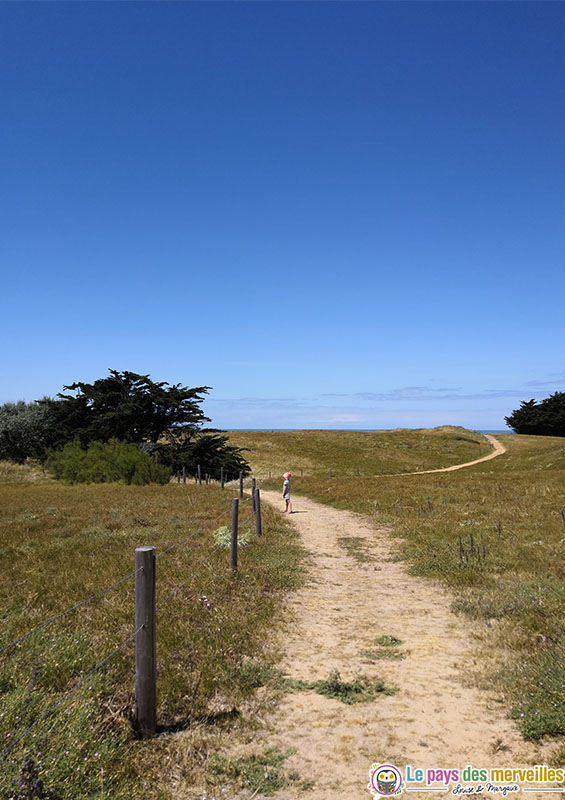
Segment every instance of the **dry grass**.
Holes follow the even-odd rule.
[[[527,738],[565,734],[565,440],[553,437],[531,437],[508,434],[500,436],[509,451],[493,460],[461,470],[442,474],[354,476],[307,475],[293,479],[293,492],[305,494],[321,502],[369,515],[379,524],[387,523],[398,540],[398,557],[408,560],[414,573],[438,579],[455,593],[454,609],[484,621],[493,632],[488,644],[506,654],[506,668],[491,679]]]
[[[274,432],[241,431],[229,433],[230,444],[247,449],[245,455],[252,467],[252,473],[258,477],[278,479],[286,470],[292,471],[294,478],[329,475],[331,469],[333,476],[373,476],[439,468],[477,459],[489,453],[490,447],[485,437],[476,432],[452,426],[444,426],[434,429],[381,431],[371,432],[313,430]]]
[[[179,485],[135,487],[106,484],[67,486],[54,483],[16,482],[0,485],[2,551],[0,577],[2,625],[0,647],[133,571],[135,546],[151,544],[157,547],[157,604],[195,573],[186,586],[158,611],[158,720],[165,731],[207,719],[217,725],[246,695],[239,676],[243,658],[261,653],[268,628],[285,591],[301,582],[300,548],[284,521],[267,507],[263,509],[263,538],[256,540],[249,500],[240,509],[240,531],[250,530],[249,543],[240,552],[238,573],[229,574],[227,548],[217,546],[216,530],[230,520],[233,487]],[[63,800],[111,797],[115,800],[169,796],[161,784],[163,748],[159,738],[147,744],[135,741],[129,721],[133,700],[133,642],[129,643],[18,744],[0,766],[0,797],[15,797],[25,759],[30,757],[46,791]],[[128,580],[102,597],[55,622],[4,653],[0,677],[2,712],[0,719],[0,748],[14,740],[133,632],[133,579]],[[191,540],[165,554],[167,547],[190,536]]]

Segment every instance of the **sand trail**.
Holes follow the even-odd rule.
[[[476,661],[476,642],[463,620],[450,612],[450,597],[430,581],[408,575],[404,563],[394,560],[389,534],[358,515],[321,505],[305,498],[293,498],[295,512],[290,518],[310,554],[308,584],[291,595],[288,609],[292,622],[286,626],[282,643],[286,655],[281,666],[291,677],[312,681],[327,677],[332,670],[338,670],[343,681],[360,675],[382,679],[399,690],[392,696],[380,695],[371,703],[348,705],[310,691],[285,694],[247,749],[255,754],[271,747],[295,751],[284,764],[287,771],[294,770],[314,785],[302,796],[318,800],[371,797],[367,786],[371,762],[392,763],[404,770],[407,764],[421,768],[517,767],[544,762],[540,747],[524,741],[496,698],[467,684],[467,673]],[[382,636],[397,637],[404,659],[371,661],[363,652],[379,650],[374,640]],[[359,562],[343,544],[347,538],[364,547],[366,559]],[[299,795],[298,789],[286,788],[275,792],[277,800],[288,800]],[[262,499],[283,508],[279,493],[262,491]],[[234,796],[245,800],[253,794],[245,790]],[[529,797],[548,796],[530,792]]]

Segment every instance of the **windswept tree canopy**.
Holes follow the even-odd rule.
[[[161,438],[171,444],[189,439],[197,433],[202,424],[209,421],[200,408],[200,404],[210,387],[188,388],[180,384],[170,385],[165,382],[156,383],[148,376],[126,371],[109,370],[109,377],[96,380],[94,383],[76,382],[63,388],[72,394],[59,393],[56,399],[44,400],[53,412],[55,446],[77,438],[83,446],[95,441],[107,442],[111,439],[136,443],[157,443]]]
[[[513,411],[511,415],[505,418],[506,422],[516,433],[523,434],[554,436],[565,436],[565,392],[556,392],[538,403],[533,399],[522,402],[519,409]]]
[[[52,398],[44,398],[32,404],[6,404],[0,408],[0,457],[22,463],[30,456],[52,465],[56,474],[89,476],[120,474],[125,483],[147,478],[164,481],[167,475],[156,467],[162,466],[168,475],[183,468],[192,473],[199,465],[203,471],[218,474],[223,469],[226,479],[237,477],[240,471],[247,475],[251,471],[241,449],[230,445],[228,437],[215,430],[206,430],[201,426],[210,421],[199,407],[211,387],[189,388],[180,384],[171,385],[166,382],[155,382],[147,375],[109,370],[109,376],[90,383],[76,382],[64,387],[65,391]]]

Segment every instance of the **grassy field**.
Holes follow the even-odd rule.
[[[323,473],[331,461],[324,459],[324,470],[313,470],[301,477],[284,438],[279,449],[275,433],[261,440],[256,433],[237,436],[238,446],[249,446],[251,462],[263,468],[274,463],[278,475],[281,464],[293,472],[293,493],[372,517],[377,525],[386,524],[397,539],[398,558],[406,559],[414,573],[442,581],[454,594],[453,610],[484,623],[490,650],[487,684],[495,689],[527,739],[565,735],[565,440],[560,438],[499,435],[509,452],[489,461],[459,471],[421,475],[362,474],[352,476],[349,433],[343,433],[344,446],[333,449],[333,477]],[[469,432],[449,444],[463,462],[480,448],[464,439],[475,437]],[[417,435],[426,443],[425,432],[398,432],[392,434],[407,443]],[[441,429],[427,433],[435,447],[448,434]],[[310,451],[316,450],[313,431],[307,438]],[[320,432],[319,447],[325,450],[326,432]],[[297,464],[305,451],[301,443],[297,445]],[[262,482],[279,488],[280,479]]]
[[[2,653],[0,672],[0,749],[26,734],[0,762],[0,796],[4,798],[159,800],[168,798],[169,764],[173,764],[185,783],[214,769],[214,745],[237,720],[237,709],[257,684],[249,679],[249,665],[255,657],[268,658],[263,649],[285,592],[302,581],[301,549],[285,521],[264,503],[264,538],[257,542],[243,505],[241,532],[249,531],[237,574],[230,576],[221,528],[228,524],[234,488],[186,485],[131,487],[112,485],[66,486],[45,480],[40,471],[0,464],[0,529],[2,537],[0,592],[2,628],[0,647],[132,572],[134,547],[154,543],[158,553],[158,603],[168,600],[158,614],[159,716],[162,735],[149,742],[135,740],[130,721],[133,699],[133,599],[133,577],[97,599],[59,619]],[[232,443],[247,447],[254,474],[263,476],[262,484],[280,488],[282,471],[293,471],[293,492],[367,515],[396,536],[398,554],[414,572],[442,582],[454,592],[453,610],[483,624],[490,650],[488,682],[528,738],[565,735],[565,440],[507,435],[501,436],[509,451],[496,459],[457,472],[407,475],[401,472],[473,460],[491,452],[482,435],[459,428],[440,428],[432,431],[251,433],[232,433]],[[174,730],[193,730],[193,748],[179,755]],[[27,734],[27,729],[56,703],[61,703]],[[188,580],[187,585],[167,600],[172,590]]]
[[[311,430],[276,432],[241,431],[229,433],[230,443],[246,449],[245,456],[251,465],[254,475],[264,478],[280,476],[289,469],[295,478],[329,475],[350,476],[359,474],[366,477],[439,468],[477,459],[489,453],[490,447],[486,439],[479,433],[456,427],[445,426],[433,429],[381,431],[371,432]]]
[[[241,663],[260,652],[282,595],[301,581],[301,549],[285,522],[267,507],[263,509],[263,538],[257,541],[249,501],[241,503],[240,532],[249,543],[240,548],[238,573],[230,574],[222,527],[229,525],[234,487],[179,485],[137,487],[114,485],[67,486],[43,480],[40,472],[4,464],[0,468],[0,529],[2,545],[0,570],[1,648],[37,626],[126,576],[133,571],[135,547],[151,543],[157,547],[157,605],[166,601],[158,614],[158,720],[162,733],[198,725],[214,728],[231,716],[247,692]],[[146,742],[136,740],[132,732],[133,676],[133,576],[104,595],[58,619],[2,653],[0,672],[0,751],[24,736],[0,761],[0,797],[5,798],[49,798],[63,800],[106,798],[129,800],[169,797],[162,778],[171,735]],[[198,765],[185,756],[184,767],[187,777]],[[58,706],[26,734],[27,730],[58,702]],[[210,755],[201,750],[195,757],[200,763]],[[186,586],[169,598],[171,591],[188,580]],[[95,668],[125,642],[101,668]]]

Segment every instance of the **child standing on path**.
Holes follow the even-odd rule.
[[[284,479],[282,491],[282,497],[286,504],[285,511],[284,509],[283,513],[293,513],[292,508],[292,504],[290,498],[290,482],[291,472],[285,472],[283,476]]]

